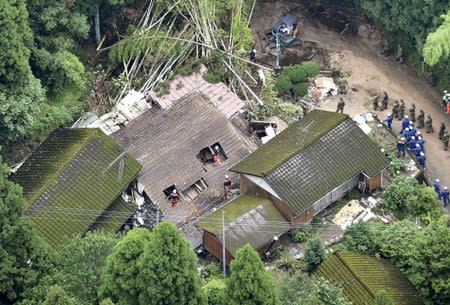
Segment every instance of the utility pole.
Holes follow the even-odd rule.
[[[226,276],[226,260],[225,235],[225,216],[224,207],[222,207],[222,251],[223,267],[223,271],[225,278]]]

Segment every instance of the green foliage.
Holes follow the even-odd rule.
[[[377,229],[382,227],[382,224],[374,222],[360,222],[353,224],[347,228],[344,234],[343,243],[348,250],[359,252],[372,254],[378,251],[377,245],[375,241]]]
[[[0,157],[0,203],[0,298],[3,304],[13,304],[32,295],[32,288],[42,281],[46,277],[54,272],[57,259],[56,253],[46,244],[37,238],[31,224],[28,219],[22,216],[26,205],[22,195],[21,187],[8,180],[9,169],[2,162]]]
[[[213,279],[206,284],[202,288],[207,299],[207,304],[210,305],[225,305],[227,304],[226,295],[225,297],[226,286],[225,281],[222,279]]]
[[[275,305],[280,303],[273,285],[271,276],[265,271],[264,266],[257,252],[254,251],[251,246],[247,244],[237,251],[235,259],[230,263],[231,275],[227,283],[227,300],[229,305]]]
[[[0,92],[0,143],[9,144],[25,137],[30,133],[34,123],[34,118],[39,110],[39,105],[44,99],[44,92],[38,80],[32,77],[24,84],[21,90],[14,93],[10,92]]]
[[[285,74],[282,74],[278,79],[276,85],[278,90],[280,94],[285,94],[289,93],[291,88],[292,88],[292,82],[289,76]]]
[[[323,244],[321,240],[319,238],[315,238],[310,240],[306,243],[304,254],[304,259],[308,266],[309,270],[313,270],[316,267],[325,259],[326,255],[325,249]]]
[[[55,277],[57,283],[63,287],[65,291],[76,299],[78,305],[88,305],[98,303],[97,292],[101,282],[101,276],[102,270],[106,264],[106,259],[118,241],[118,235],[114,234],[98,233],[89,233],[86,237],[75,237],[68,240],[61,249],[61,267],[58,273]]]
[[[0,33],[0,91],[5,90],[5,87],[14,90],[20,90],[24,80],[28,80],[32,77],[29,63],[31,40],[32,42],[32,34],[28,22],[28,14],[25,2],[24,0],[4,0],[0,2]]]
[[[207,73],[203,75],[203,79],[208,82],[211,83],[219,83],[221,80],[221,76],[213,72],[207,72]]]
[[[244,17],[240,15],[234,15],[232,19],[231,32],[232,37],[234,45],[241,49],[247,50],[251,49],[254,42],[253,37],[251,30],[248,26],[247,21]]]
[[[47,295],[46,300],[41,304],[44,305],[75,305],[75,304],[74,300],[67,295],[64,290],[64,289],[57,285],[53,285],[55,286],[50,287],[49,293]]]
[[[205,283],[215,279],[223,279],[224,277],[223,272],[220,267],[218,263],[212,262],[210,262],[205,264],[202,268],[201,273],[201,277],[202,279]]]
[[[409,279],[426,300],[426,304],[445,305],[450,303],[450,283],[449,279],[450,271],[450,248],[447,246],[450,245],[450,217],[446,215],[435,221],[423,230],[418,232],[417,237],[414,241],[413,252],[409,253],[408,260],[409,264],[404,267]]]
[[[320,65],[314,62],[310,61],[305,61],[301,63],[301,67],[308,77],[314,77],[318,75],[320,71]]]
[[[139,304],[154,305],[193,304],[203,305],[206,301],[200,286],[200,277],[198,273],[196,263],[197,259],[195,253],[191,250],[188,242],[182,237],[177,229],[174,225],[167,222],[163,222],[154,228],[151,239],[151,242],[146,245],[142,258],[138,264],[140,271],[137,275],[137,281],[140,292],[139,299]]]
[[[307,73],[303,68],[301,65],[292,65],[284,68],[283,74],[287,75],[289,78],[293,83],[297,83],[304,82],[307,78]]]
[[[293,88],[293,91],[296,96],[303,96],[307,94],[308,90],[308,84],[306,83],[297,83],[299,84],[295,84]]]
[[[170,87],[167,82],[160,82],[155,88],[154,90],[159,98],[166,95],[170,93]]]
[[[325,305],[351,305],[352,303],[346,300],[343,294],[342,288],[334,286],[333,284],[326,280],[321,278],[315,283],[316,294],[318,295],[318,299]]]
[[[433,66],[437,64],[441,58],[448,57],[450,54],[450,11],[448,11],[446,15],[442,15],[443,22],[435,31],[428,34],[423,50],[424,60],[428,65]]]
[[[383,204],[384,207],[400,216],[406,215],[421,216],[425,219],[437,219],[442,213],[439,206],[436,195],[433,188],[418,184],[417,180],[407,177],[399,176],[394,179],[391,184],[387,187],[383,196],[384,201]]]
[[[151,234],[149,230],[145,229],[134,229],[129,232],[117,244],[107,259],[106,265],[102,273],[102,279],[101,286],[99,290],[100,299],[109,297],[113,302],[120,304],[138,304],[138,294],[139,296],[138,284],[136,275],[140,273],[139,262],[142,258],[145,247],[151,242]]]
[[[112,300],[108,298],[103,300],[100,302],[100,305],[116,305],[111,301]]]
[[[312,228],[314,227],[307,225],[309,226],[304,226],[297,230],[293,236],[292,239],[292,241],[296,243],[300,243],[305,242],[312,237],[314,229]]]
[[[375,300],[374,305],[395,305],[394,303],[385,290],[381,290],[377,292],[375,296]]]

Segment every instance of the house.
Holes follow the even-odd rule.
[[[261,255],[274,249],[279,245],[278,237],[290,229],[290,225],[269,199],[249,193],[245,193],[223,206],[225,229],[226,260],[228,264],[234,258],[238,249],[248,243]],[[223,227],[222,224],[222,209],[219,209],[200,220],[196,225],[204,231],[203,240],[203,247],[216,257],[221,259],[222,255]]]
[[[230,171],[240,173],[241,193],[249,192],[256,193],[272,201],[282,214],[294,227],[302,223],[309,223],[314,216],[332,203],[338,200],[349,191],[357,186],[370,192],[382,186],[383,173],[389,165],[389,161],[379,148],[347,115],[319,110],[313,110],[303,118],[286,129],[266,144],[262,146],[243,160],[231,167]]]
[[[274,237],[296,227],[300,224],[310,222],[314,216],[332,203],[338,200],[353,188],[359,186],[370,192],[382,186],[382,174],[390,162],[373,141],[346,115],[318,110],[314,110],[279,134],[245,158],[231,167],[230,171],[240,174],[240,190],[242,195],[224,206],[225,211],[230,211],[229,215],[225,214],[228,220],[225,231],[230,230],[230,226],[237,226],[238,232],[225,233],[225,246],[227,253],[227,262],[235,255],[236,245],[241,246],[248,242],[260,253],[267,251],[267,245],[276,246],[271,243]],[[221,236],[222,224],[216,221],[211,225],[211,219],[221,218],[217,211],[211,215],[204,217],[196,225],[203,230],[203,247],[221,260]],[[257,221],[250,220],[251,225],[247,227],[238,224],[255,208],[256,197],[265,209],[271,210],[270,216],[259,217]],[[278,231],[270,227],[274,220],[278,225]],[[268,235],[261,233],[267,231],[272,233]],[[279,214],[272,212],[275,207]],[[227,242],[228,238],[232,240],[231,244]],[[238,205],[242,209],[235,209]],[[255,233],[259,238],[255,238]]]
[[[252,141],[244,136],[224,112],[216,108],[205,95],[197,92],[191,92],[171,102],[170,106],[160,111],[155,106],[111,136],[126,149],[129,154],[135,158],[142,164],[143,168],[138,177],[151,201],[161,209],[165,219],[181,226],[211,208],[211,204],[221,200],[223,196],[223,181],[229,167],[240,160],[257,147]],[[180,202],[174,207],[167,198],[175,187],[180,197]],[[201,232],[198,233],[194,242],[189,234],[185,235],[191,242],[193,248],[201,244]],[[212,153],[217,147],[222,164],[214,164]],[[195,227],[191,229],[198,231]]]
[[[98,129],[75,129],[59,129],[52,132],[49,136],[11,177],[12,181],[21,185],[27,204],[25,214],[29,216],[38,234],[49,242],[53,247],[58,248],[65,238],[77,234],[82,235],[91,230],[100,229],[116,233],[131,216],[135,209],[135,205],[128,202],[126,193],[136,188],[136,177],[142,166],[111,138]]]
[[[419,294],[403,273],[395,266],[386,259],[380,258],[348,252],[338,252],[329,255],[318,267],[313,274],[314,278],[322,277],[342,287],[345,296],[355,305],[375,304],[375,295],[383,289],[396,305],[423,305]]]

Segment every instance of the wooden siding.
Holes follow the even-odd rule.
[[[205,250],[206,250],[219,260],[222,261],[222,243],[217,237],[217,236],[207,231],[204,231],[203,238],[203,246]],[[226,256],[227,264],[229,264],[234,257],[226,250]]]

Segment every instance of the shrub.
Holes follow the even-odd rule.
[[[215,279],[213,280],[212,280],[204,286],[202,288],[207,298],[207,304],[210,305],[223,305],[227,304],[225,296],[225,293],[226,285],[223,279]]]
[[[321,240],[319,238],[315,238],[308,241],[305,248],[304,258],[310,271],[311,270],[312,270],[316,267],[325,259],[326,255],[325,249],[323,244]]]
[[[216,74],[212,72],[207,72],[203,77],[205,81],[209,82],[210,83],[217,83],[221,81],[221,79],[220,75]]]
[[[292,87],[292,82],[288,75],[284,74],[282,74],[278,79],[277,83],[276,85],[278,90],[281,94],[285,94],[290,92],[290,90]]]
[[[320,67],[319,64],[316,63],[311,61],[306,61],[301,63],[301,66],[306,73],[308,77],[314,77],[318,75],[320,71]]]
[[[296,243],[300,243],[305,242],[312,237],[313,229],[311,226],[306,226],[297,230],[297,231],[292,238],[292,241]]]
[[[306,95],[308,90],[308,84],[303,82],[297,84],[293,87],[294,93],[297,96],[301,96],[299,97]]]
[[[284,73],[287,74],[293,83],[298,83],[303,82],[305,81],[307,77],[307,73],[306,72],[302,67],[301,65],[292,65],[294,66],[289,66],[285,68]]]

